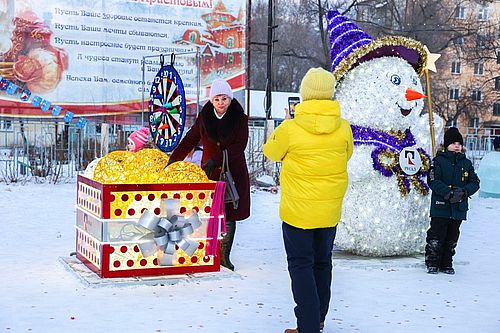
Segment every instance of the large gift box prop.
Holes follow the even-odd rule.
[[[220,271],[220,258],[218,252],[220,235],[224,226],[224,183],[207,181],[202,183],[107,184],[97,181],[94,174],[94,180],[78,175],[77,215],[76,228],[76,246],[77,258],[98,275],[105,278],[181,274]]]

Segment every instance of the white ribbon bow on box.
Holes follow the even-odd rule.
[[[195,229],[199,228],[202,224],[197,213],[195,212],[187,218],[178,214],[180,210],[180,201],[176,199],[164,199],[161,203],[161,213],[166,217],[160,217],[149,211],[145,210],[143,214],[139,219],[137,223],[152,232],[140,237],[139,247],[144,257],[151,256],[158,251],[158,263],[162,266],[172,266],[177,259],[176,254],[176,245],[186,253],[190,257],[194,254],[198,247],[198,242],[188,239],[187,236],[193,234]]]

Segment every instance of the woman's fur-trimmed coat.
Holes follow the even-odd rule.
[[[205,104],[198,116],[194,124],[173,152],[170,158],[171,161],[182,161],[200,141],[203,147],[203,155],[201,165],[210,159],[214,161],[215,165],[215,169],[210,176],[210,180],[219,180],[222,163],[222,152],[225,148],[228,152],[229,162],[229,168],[233,176],[238,193],[240,197],[239,202],[238,209],[235,210],[231,204],[226,204],[225,208],[226,212],[226,220],[231,221],[242,220],[248,218],[250,214],[250,188],[248,171],[244,152],[248,141],[248,118],[239,102],[234,98],[222,119],[218,119],[215,114],[214,107],[210,101]]]

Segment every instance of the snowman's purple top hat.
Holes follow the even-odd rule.
[[[389,36],[378,39],[374,39],[354,23],[334,9],[328,11],[327,15],[330,44],[331,68],[337,82],[351,69],[363,62],[376,58],[387,56],[392,56],[399,57],[406,60],[416,71],[419,75],[423,72],[427,59],[427,54],[423,45],[418,41],[399,36]]]

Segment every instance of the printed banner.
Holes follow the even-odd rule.
[[[146,114],[152,80],[160,68],[160,54],[164,55],[167,63],[172,53],[176,54],[174,66],[183,80],[188,105],[196,102],[199,88],[201,101],[206,98],[210,82],[218,76],[227,79],[234,90],[243,89],[245,84],[245,55],[246,1],[239,0],[67,0],[0,0],[0,76],[6,86],[19,87],[15,92],[0,91],[0,116],[64,118],[68,112],[74,113],[74,118],[102,116],[111,121],[122,122],[132,121],[142,110],[142,98],[144,90]],[[40,104],[47,106],[57,106],[55,110],[41,108]],[[197,51],[201,58],[199,68],[196,61]],[[35,98],[45,103],[32,103]],[[201,83],[198,87],[198,68]]]

